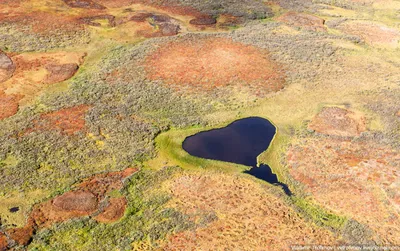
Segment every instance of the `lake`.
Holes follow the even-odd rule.
[[[234,122],[223,128],[214,129],[207,131],[200,132],[185,139],[182,145],[183,149],[191,155],[194,156],[207,159],[217,160],[250,166],[252,167],[249,171],[244,172],[275,185],[281,186],[287,195],[292,194],[286,185],[278,181],[277,176],[273,173],[268,165],[261,165],[257,168],[257,157],[268,148],[276,132],[275,126],[269,120],[259,117],[248,117]]]

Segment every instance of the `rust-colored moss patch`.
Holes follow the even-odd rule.
[[[390,44],[397,45],[398,41],[400,41],[400,33],[398,30],[389,27],[383,24],[371,22],[363,21],[348,21],[350,22],[345,22],[338,27],[342,31],[349,34],[358,36],[368,43],[373,45],[376,44]]]
[[[348,110],[337,107],[324,107],[320,113],[315,116],[311,122],[308,127],[313,130],[319,133],[330,135],[350,137],[357,136],[362,132],[366,131],[366,123],[364,117],[353,112]]]
[[[4,93],[4,92],[0,90],[0,120],[10,117],[17,113],[19,105],[18,106],[19,101],[22,97],[22,95],[8,95]]]
[[[294,25],[292,26],[303,28],[307,30],[316,31],[325,31],[327,27],[324,27],[324,19],[320,18],[316,16],[303,13],[299,13],[291,11],[289,11],[278,18],[278,20],[283,22],[289,25]]]
[[[328,244],[335,243],[333,235],[324,229],[309,225],[294,211],[284,203],[282,199],[271,194],[267,189],[252,181],[228,175],[215,174],[211,175],[200,175],[182,176],[173,181],[171,188],[175,206],[190,216],[200,212],[215,215],[208,223],[194,231],[186,231],[172,236],[162,250],[212,250],[216,247],[222,250],[290,250],[290,246],[295,244],[306,245],[311,243]]]
[[[148,78],[154,80],[161,79],[168,84],[180,86],[191,86],[200,87],[204,90],[209,90],[218,86],[226,86],[235,83],[239,83],[270,91],[277,91],[283,88],[284,80],[284,76],[279,66],[271,60],[267,52],[254,47],[235,42],[231,40],[223,38],[206,38],[208,39],[187,40],[174,42],[164,45],[155,52],[147,57],[145,64],[148,74]]]
[[[75,134],[77,132],[82,131],[85,127],[85,119],[84,117],[90,106],[86,105],[82,105],[73,107],[62,109],[58,111],[42,114],[38,120],[34,121],[35,126],[28,131],[37,131],[56,130],[61,132],[62,134],[71,135]]]
[[[108,203],[109,203],[107,207],[104,210],[104,211],[95,217],[96,220],[103,223],[109,223],[114,222],[120,219],[124,214],[126,207],[127,202],[125,198],[121,197],[122,198],[110,198]]]
[[[312,194],[318,202],[332,210],[355,219],[360,222],[367,225],[388,243],[399,243],[400,219],[398,212],[400,205],[399,181],[400,175],[398,168],[400,164],[400,156],[398,152],[388,146],[377,144],[371,141],[363,142],[353,142],[345,140],[323,138],[325,139],[308,139],[301,143],[292,146],[289,151],[287,157],[290,173],[293,178],[303,184],[306,191]]]
[[[4,251],[7,250],[8,243],[7,236],[3,233],[0,232],[0,251]]]

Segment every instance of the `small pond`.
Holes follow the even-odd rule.
[[[192,136],[187,137],[184,141],[182,147],[186,151],[191,155],[202,158],[230,162],[253,167],[250,170],[245,172],[272,184],[281,186],[287,195],[291,195],[290,191],[286,185],[278,181],[277,176],[273,173],[268,165],[261,165],[257,168],[257,157],[268,148],[276,132],[275,126],[269,121],[260,117],[251,117],[242,119],[236,121],[223,128],[200,132]]]

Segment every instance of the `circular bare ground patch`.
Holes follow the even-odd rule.
[[[284,75],[278,65],[271,59],[266,51],[250,46],[235,42],[229,39],[221,38],[204,38],[206,39],[188,40],[182,40],[164,45],[146,58],[145,65],[149,79],[154,80],[160,79],[169,84],[180,86],[191,86],[200,87],[204,90],[209,90],[218,86],[224,86],[236,83],[246,84],[257,88],[257,90],[263,89],[269,91],[277,91],[283,88],[284,80]]]

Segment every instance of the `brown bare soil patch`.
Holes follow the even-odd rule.
[[[46,70],[49,72],[45,80],[46,83],[56,83],[64,81],[72,77],[76,73],[79,68],[78,64],[72,63],[68,63],[70,64],[50,64],[45,66]]]
[[[18,104],[21,98],[23,97],[20,95],[7,95],[2,91],[0,89],[0,120],[10,117],[16,114],[18,110],[19,105]]]
[[[326,27],[324,25],[325,20],[316,16],[303,13],[299,13],[291,11],[289,11],[278,18],[278,21],[280,21],[293,26],[303,28],[307,30],[316,31],[326,31]]]
[[[320,113],[316,115],[308,126],[308,128],[313,130],[319,133],[338,136],[349,137],[359,136],[361,132],[366,131],[366,123],[364,117],[353,112],[348,110],[337,107],[324,107]]]
[[[204,16],[205,17],[200,17],[190,20],[189,24],[203,26],[213,25],[217,23],[217,21],[216,19],[212,17]]]
[[[200,87],[204,90],[209,90],[218,86],[226,86],[233,83],[241,83],[265,90],[270,91],[277,91],[283,88],[284,80],[284,76],[279,66],[270,59],[268,53],[257,48],[234,42],[228,39],[222,38],[206,38],[208,39],[186,40],[165,44],[155,52],[147,57],[145,64],[149,79],[156,80],[161,79],[168,84],[179,86],[189,86]]]
[[[105,7],[91,0],[63,0],[63,2],[67,4],[69,6],[73,8],[77,8],[94,9],[105,9]]]
[[[11,78],[15,70],[15,66],[13,62],[5,53],[0,50],[0,83],[4,82],[10,78]]]
[[[341,24],[338,28],[344,32],[349,34],[358,36],[370,44],[391,44],[396,45],[400,39],[400,33],[397,29],[390,28],[382,24],[375,23],[371,22],[361,21],[349,21]]]
[[[113,198],[109,199],[108,205],[104,210],[104,211],[95,217],[96,220],[103,223],[111,223],[116,221],[120,219],[124,214],[126,207],[127,202],[125,198],[121,197],[122,198]]]
[[[378,145],[373,142],[356,142],[328,139],[321,140],[315,139],[307,139],[293,146],[289,149],[287,157],[290,175],[296,180],[302,183],[306,192],[311,193],[318,202],[330,209],[353,218],[362,223],[367,225],[377,233],[385,243],[400,243],[400,220],[400,195],[399,191],[400,183],[400,173],[398,168],[400,164],[400,154],[396,151],[387,146]],[[310,185],[309,180],[314,181]]]
[[[194,175],[180,177],[173,181],[170,189],[174,197],[174,206],[189,215],[204,213],[217,215],[216,219],[195,230],[183,232],[172,236],[164,246],[162,250],[212,250],[216,247],[221,250],[290,250],[290,245],[297,245],[314,243],[325,244],[334,244],[333,235],[326,230],[306,223],[300,216],[284,203],[282,199],[269,192],[266,188],[250,180],[223,174],[214,174],[212,175]]]
[[[60,131],[60,133],[68,135],[72,135],[78,132],[83,130],[85,127],[85,119],[84,117],[86,113],[90,106],[84,105],[80,105],[74,107],[62,109],[54,112],[43,114],[40,117],[40,119],[34,121],[34,127],[28,131],[28,133],[34,131],[40,131],[55,130]]]
[[[54,206],[63,210],[69,211],[73,211],[90,212],[95,210],[98,206],[98,204],[96,196],[89,192],[83,191],[78,191],[80,190],[76,191],[68,192],[62,195],[57,197],[53,200],[53,204]]]

